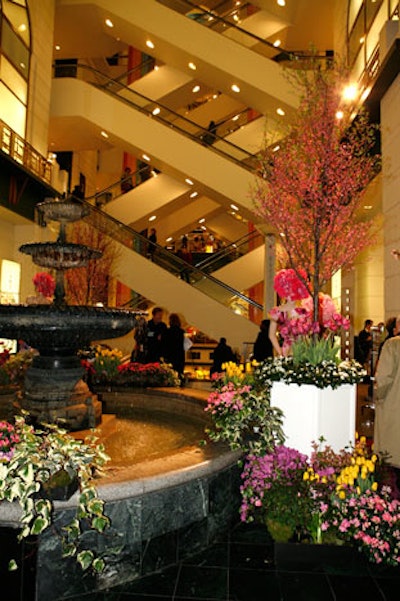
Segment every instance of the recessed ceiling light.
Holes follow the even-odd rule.
[[[113,21],[112,23],[111,19],[107,18],[105,21],[105,23],[108,27],[113,28],[114,26]]]
[[[201,224],[205,222],[205,218],[202,218],[197,222]]]
[[[101,132],[101,136],[105,138],[108,138],[109,137],[108,133],[103,130]]]
[[[24,62],[20,62],[20,66],[23,70],[24,68],[25,70],[26,66]]]
[[[280,106],[276,111],[278,115],[283,116],[285,115],[285,112]]]
[[[277,0],[277,4],[282,7],[284,7],[286,5],[286,1],[284,0]]]
[[[280,234],[279,234],[281,237],[285,237],[285,233],[284,232],[280,232]]]
[[[153,42],[151,40],[147,40],[146,42],[146,46],[151,49],[155,49],[153,48],[155,47]]]
[[[207,227],[203,225],[202,224],[201,229],[203,229],[204,231],[207,230]]]
[[[230,204],[230,206],[233,210],[237,211],[240,209],[234,204]]]
[[[161,110],[159,107],[157,107],[153,109],[152,114],[155,116],[159,114]]]
[[[372,205],[364,205],[363,209],[364,208],[366,210],[371,210],[373,208]]]
[[[150,157],[148,155],[144,154],[142,154],[142,158],[147,161],[150,161]]]
[[[236,84],[232,84],[231,88],[235,93],[239,93],[240,91],[240,87]]]
[[[23,23],[19,25],[18,28],[19,31],[22,32],[26,31],[27,28],[25,23]]]
[[[185,182],[190,185],[194,185],[193,181],[191,179],[187,178],[186,177]]]
[[[218,98],[218,94],[213,94],[212,98],[214,99]]]
[[[156,218],[156,215],[153,215],[149,217],[149,222],[151,222],[155,220],[156,220],[157,216]]]
[[[157,71],[159,70],[159,66],[157,65],[155,65],[154,70]]]
[[[55,48],[55,50],[59,51],[61,48],[61,46],[60,45],[56,45]]]
[[[195,85],[192,89],[192,92],[195,93],[199,92],[200,91],[200,87],[199,85]]]
[[[196,66],[193,62],[189,62],[188,65],[188,67],[192,70],[196,70],[197,67]]]
[[[233,15],[233,20],[237,23],[240,21],[239,16],[236,14]]]
[[[339,120],[343,119],[344,115],[343,111],[342,110],[338,110],[335,115],[338,120]]]
[[[157,177],[158,175],[157,171],[153,170],[151,170],[151,174],[153,177]]]
[[[365,37],[363,36],[359,39],[359,43],[362,44],[365,42]]]
[[[278,39],[274,41],[273,44],[274,47],[279,47],[281,45],[281,41],[282,40]]]
[[[166,241],[167,242],[171,242],[173,239],[173,237],[171,236],[167,238]]]
[[[237,121],[239,119],[240,115],[239,114],[235,115],[232,119],[232,121]]]
[[[198,192],[195,191],[190,194],[190,198],[194,198],[198,196]]]

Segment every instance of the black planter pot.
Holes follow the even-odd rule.
[[[355,569],[366,562],[365,558],[358,552],[356,548],[346,545],[322,544],[296,543],[284,543],[274,542],[274,559],[277,570],[292,570],[307,571],[329,567],[336,569],[345,569],[348,571]]]

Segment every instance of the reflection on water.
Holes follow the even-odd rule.
[[[204,437],[204,424],[177,416],[161,413],[145,413],[141,411],[136,413],[130,412],[130,419],[119,418],[115,419],[115,427],[104,441],[106,453],[111,457],[110,466],[125,466],[156,458],[185,447],[198,444]]]

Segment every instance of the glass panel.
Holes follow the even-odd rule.
[[[28,78],[29,56],[29,52],[27,48],[13,31],[7,21],[3,20],[2,27],[2,49],[8,58],[25,78]]]
[[[27,84],[26,80],[22,77],[8,60],[3,56],[1,60],[0,71],[0,78],[13,92],[25,105],[27,102]]]
[[[10,0],[3,0],[3,8],[4,14],[7,18],[11,24],[13,28],[24,41],[27,46],[30,46],[30,33],[28,17],[27,11],[24,5],[26,3],[16,3]]]
[[[348,26],[348,30],[349,34],[351,32],[356,19],[361,7],[363,0],[349,0],[349,11]]]
[[[383,4],[383,0],[366,0],[366,30],[367,32],[370,28],[372,23],[379,9]],[[386,10],[384,10],[385,17],[387,17]]]
[[[25,130],[26,108],[8,88],[0,81],[0,95],[1,117],[4,122],[12,129],[21,136],[24,136]]]
[[[358,55],[361,46],[364,42],[365,37],[364,20],[364,11],[361,11],[356,21],[353,29],[350,36],[349,41],[349,61],[350,65],[352,65],[356,56]]]

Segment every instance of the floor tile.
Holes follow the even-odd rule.
[[[371,577],[334,575],[328,575],[328,578],[335,595],[336,601],[347,601],[352,598],[357,599],[361,599],[364,601],[384,601],[384,598],[375,581]]]
[[[281,601],[337,601],[333,595],[327,577],[323,574],[313,574],[289,572],[278,573],[278,578],[281,596]],[[349,596],[345,601],[349,601],[352,598]],[[354,599],[362,598],[357,596]]]
[[[229,590],[228,597],[229,601],[280,601],[280,594],[278,581],[275,572],[268,572],[261,570],[250,570],[230,569],[228,578],[229,586]]]
[[[275,569],[274,558],[274,549],[272,544],[256,544],[231,542],[230,547],[229,568],[269,569]]]
[[[184,598],[192,599],[227,600],[227,588],[228,572],[227,568],[212,568],[183,565],[180,572],[174,598],[177,600]]]
[[[229,557],[229,547],[228,543],[217,543],[203,551],[182,561],[184,565],[193,565],[207,567],[228,567]]]

